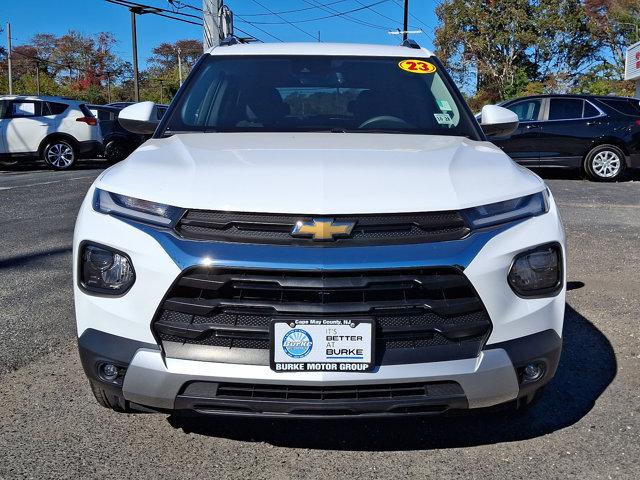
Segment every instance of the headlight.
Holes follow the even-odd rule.
[[[549,191],[545,189],[544,191],[531,195],[463,210],[462,212],[472,228],[479,228],[496,225],[543,214],[549,212]]]
[[[79,274],[81,287],[88,291],[110,295],[120,295],[126,293],[133,284],[135,280],[135,273],[131,261],[127,255],[123,253],[106,247],[89,244],[81,246],[80,269]]]
[[[173,227],[178,221],[184,213],[184,209],[167,205],[108,192],[97,188],[94,193],[93,202],[93,209],[99,212],[132,219],[147,223],[157,224],[162,226]]]
[[[559,244],[555,243],[541,246],[517,255],[514,260],[508,276],[508,282],[517,295],[528,297],[535,296],[549,296],[557,294],[561,290],[563,281],[561,248]]]

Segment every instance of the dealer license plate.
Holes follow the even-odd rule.
[[[315,371],[360,372],[372,370],[374,362],[374,325],[372,319],[348,320],[285,320],[275,319],[271,325],[271,368],[277,372]]]

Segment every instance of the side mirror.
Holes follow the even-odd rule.
[[[510,110],[496,105],[485,105],[482,109],[480,116],[480,125],[484,132],[488,136],[509,136],[516,130],[519,124],[518,116]]]
[[[139,134],[153,134],[159,122],[158,108],[154,102],[147,101],[145,102],[136,103],[125,108],[120,111],[118,117],[118,121],[122,127],[131,132]]]

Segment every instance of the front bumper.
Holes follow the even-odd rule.
[[[441,413],[450,409],[479,408],[504,403],[529,395],[551,380],[556,371],[561,349],[561,339],[552,329],[487,348],[477,358],[438,362],[383,366],[370,373],[330,373],[326,372],[276,373],[266,366],[219,363],[164,358],[158,347],[88,329],[79,339],[80,357],[88,377],[119,393],[125,400],[145,407],[163,411],[187,410],[208,414],[312,416],[387,415],[414,413]],[[403,387],[425,385],[426,393],[422,395],[399,395],[392,392],[384,398],[365,392],[361,398],[346,398],[342,389],[330,390],[323,397],[311,387],[350,387],[349,392],[366,385]],[[127,369],[124,378],[118,383],[105,382],[97,375],[100,362],[112,362]],[[544,364],[545,374],[538,382],[523,383],[519,370],[531,361]],[[247,386],[243,395],[217,395],[219,385]],[[295,398],[287,398],[281,393],[287,389],[299,393]],[[249,395],[246,391],[261,389],[260,395]],[[271,397],[268,386],[274,389]]]
[[[295,415],[314,410],[336,414],[386,414],[418,412],[420,406],[439,410],[486,407],[527,396],[550,380],[555,372],[560,351],[565,290],[552,297],[522,299],[511,290],[506,281],[513,258],[521,252],[545,243],[559,242],[565,251],[562,225],[553,201],[549,213],[492,231],[475,233],[464,240],[415,245],[315,249],[299,247],[292,256],[292,247],[186,241],[156,230],[95,212],[91,206],[91,189],[77,219],[74,243],[75,304],[81,355],[88,376],[96,381],[96,356],[109,356],[98,347],[86,348],[83,338],[93,331],[129,342],[129,346],[116,349],[132,352],[130,358],[113,358],[128,368],[121,383],[106,385],[118,391],[127,401],[162,411],[181,409],[218,413],[281,415]],[[182,272],[196,265],[211,265],[215,267],[296,270],[308,271],[460,266],[482,300],[493,326],[485,346],[476,358],[382,365],[370,373],[323,372],[275,373],[267,365],[236,361],[206,361],[173,357],[161,351],[152,332],[151,323],[165,295]],[[269,386],[314,388],[367,385],[427,384],[427,393],[432,382],[455,382],[462,391],[448,396],[378,400],[364,402],[360,399],[317,405],[304,404],[305,408],[281,398],[274,402],[256,398],[219,399],[215,385],[230,383],[261,387]],[[112,298],[90,295],[79,289],[77,280],[79,244],[86,239],[124,251],[133,260],[137,281],[124,297]],[[547,373],[537,383],[525,385],[520,382],[520,370],[531,360],[543,360]],[[207,382],[208,388],[189,389],[195,382]]]

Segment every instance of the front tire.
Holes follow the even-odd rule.
[[[55,170],[67,170],[74,166],[77,160],[77,153],[75,148],[68,140],[53,140],[48,144],[43,151],[43,158],[49,167]]]
[[[129,145],[123,141],[118,139],[114,139],[107,142],[104,148],[104,155],[106,160],[110,163],[115,163],[125,159],[129,155],[133,149],[131,149]]]
[[[600,145],[592,149],[585,157],[585,171],[589,178],[596,181],[609,182],[617,181],[623,176],[625,169],[625,157],[624,152],[614,145],[604,144],[606,145]]]

